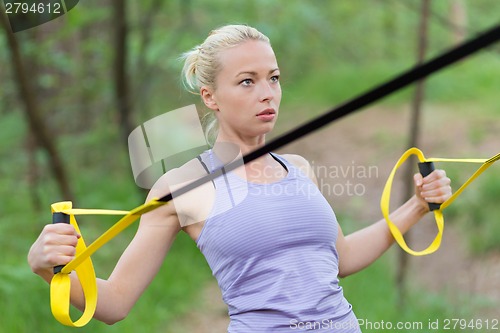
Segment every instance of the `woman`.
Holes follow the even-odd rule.
[[[124,318],[156,274],[178,232],[182,230],[192,238],[205,256],[219,284],[231,318],[228,332],[287,332],[294,330],[360,332],[357,320],[338,283],[338,277],[348,276],[368,266],[384,253],[394,241],[383,220],[345,237],[328,203],[318,190],[311,165],[301,156],[268,154],[177,198],[170,204],[142,216],[137,233],[107,280],[98,280],[99,298],[95,318],[111,325]],[[281,98],[280,71],[268,38],[254,28],[240,25],[228,25],[213,31],[203,43],[186,54],[183,74],[188,88],[198,93],[216,121],[208,124],[208,132],[214,134],[215,142],[213,148],[179,168],[164,174],[150,192],[148,199],[165,194],[265,144],[265,137],[273,128],[278,116]],[[52,277],[52,266],[68,263],[73,258],[78,235],[71,225],[57,224],[46,226],[30,251],[28,259],[33,271],[49,282]],[[424,178],[415,174],[416,194],[390,216],[402,232],[406,232],[428,212],[428,202],[443,203],[451,194],[450,181],[441,169]],[[82,309],[83,297],[77,279],[73,279],[72,303]]]

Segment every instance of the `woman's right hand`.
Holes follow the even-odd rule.
[[[64,265],[68,263],[75,257],[76,251],[76,247],[78,240],[81,236],[77,233],[74,227],[69,224],[60,223],[56,224],[49,224],[44,227],[38,238],[31,247],[28,256],[28,262],[33,272],[47,279],[53,275],[53,267],[59,265]]]

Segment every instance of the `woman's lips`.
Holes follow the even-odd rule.
[[[265,121],[271,121],[275,118],[276,114],[275,110],[271,108],[270,108],[262,111],[256,115],[258,119]]]

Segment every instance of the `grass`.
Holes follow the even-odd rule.
[[[345,295],[352,305],[360,323],[363,332],[378,332],[381,330],[376,327],[372,327],[369,323],[380,323],[383,321],[387,323],[394,323],[406,321],[420,322],[427,318],[432,318],[435,314],[422,315],[420,306],[415,306],[414,301],[422,298],[414,298],[409,300],[410,306],[403,312],[398,310],[396,303],[396,298],[393,277],[393,269],[388,259],[384,258],[365,270],[342,281]],[[432,304],[433,310],[440,307],[438,304]],[[378,282],[375,286],[374,281]]]

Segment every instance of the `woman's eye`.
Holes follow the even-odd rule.
[[[274,75],[276,76],[272,76],[271,79],[272,82],[279,82],[279,75]]]
[[[243,80],[239,83],[245,85],[243,86],[248,86],[252,84],[252,80],[250,79],[245,79]]]

